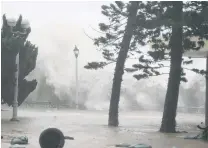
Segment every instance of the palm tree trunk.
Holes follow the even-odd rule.
[[[129,14],[126,27],[125,30],[124,36],[121,45],[121,49],[120,49],[116,64],[113,82],[111,97],[109,111],[109,116],[108,125],[111,126],[118,126],[119,122],[118,121],[118,112],[120,96],[120,92],[121,86],[122,78],[124,71],[124,66],[129,48],[130,43],[133,33],[134,28],[135,30],[136,24],[136,18],[138,7],[138,1],[132,1],[130,6],[129,9]]]
[[[172,17],[173,17],[174,24],[172,27],[172,35],[170,40],[171,52],[171,62],[170,71],[167,90],[166,95],[164,107],[162,122],[160,130],[162,132],[171,133],[176,132],[175,129],[176,123],[175,118],[176,116],[178,99],[180,82],[181,74],[182,52],[183,54],[182,39],[182,25],[181,27],[180,23],[182,20],[182,8],[183,2],[179,1],[175,2],[173,2],[173,6],[174,12]]]

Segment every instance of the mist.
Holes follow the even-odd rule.
[[[2,2],[2,15],[4,12],[8,16],[15,17],[17,18],[19,14],[22,14],[23,18],[28,19],[32,29],[28,39],[39,48],[36,68],[28,77],[28,79],[37,79],[38,85],[35,91],[30,94],[26,101],[47,101],[52,102],[61,101],[70,106],[73,106],[75,99],[75,57],[73,51],[76,44],[80,51],[78,59],[79,95],[79,103],[84,109],[95,110],[108,110],[109,106],[114,69],[115,65],[114,64],[110,65],[103,69],[97,70],[91,70],[83,69],[87,62],[103,60],[101,53],[96,48],[90,38],[86,36],[84,32],[87,32],[91,37],[95,37],[99,35],[99,33],[93,30],[90,26],[98,30],[98,23],[107,21],[105,17],[101,14],[101,5],[110,3],[108,2],[33,2]],[[168,79],[168,75],[137,81],[131,74],[125,72],[122,85],[120,103],[120,110],[140,110],[159,109],[163,108]],[[204,104],[205,96],[205,79],[199,75],[186,71],[189,82],[181,84],[179,100],[179,106],[184,107],[199,107]],[[205,59],[194,60],[194,64],[187,67],[196,67],[200,69],[205,69]],[[134,61],[129,59],[125,65],[130,66]],[[143,48],[148,51],[148,46]],[[170,69],[165,69],[167,73]],[[188,95],[191,91],[193,95]]]

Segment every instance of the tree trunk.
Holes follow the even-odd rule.
[[[119,122],[118,121],[118,110],[120,97],[120,93],[122,78],[124,71],[124,66],[127,55],[129,48],[130,43],[133,33],[134,28],[135,30],[136,24],[136,18],[138,7],[138,2],[136,1],[132,1],[129,8],[129,14],[126,27],[125,30],[124,36],[121,45],[121,49],[120,49],[116,64],[113,82],[112,89],[110,104],[109,112],[109,116],[108,125],[111,126],[118,126]]]
[[[181,27],[180,23],[182,20],[182,8],[183,2],[179,1],[175,2],[173,2],[173,12],[174,12],[172,17],[174,22],[174,24],[172,27],[172,35],[170,40],[171,52],[171,60],[170,71],[167,90],[166,95],[164,107],[162,122],[160,130],[161,132],[170,133],[176,132],[175,128],[176,124],[175,118],[176,116],[178,99],[180,82],[181,74],[182,52],[183,54],[182,39],[182,25]]]
[[[206,73],[207,71],[206,76],[206,90],[205,103],[205,125],[208,126],[208,57],[206,57]]]

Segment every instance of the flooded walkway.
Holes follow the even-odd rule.
[[[192,140],[185,140],[180,137],[188,134],[163,134],[158,132],[160,125],[162,113],[158,112],[146,112],[142,111],[132,112],[120,112],[120,126],[116,128],[110,128],[107,126],[108,116],[108,112],[94,111],[80,111],[64,110],[66,111],[50,110],[46,111],[40,110],[36,111],[36,110],[21,109],[19,112],[20,121],[16,123],[8,121],[11,117],[11,111],[2,111],[2,120],[1,118],[2,126],[2,134],[4,138],[1,145],[4,148],[8,148],[12,136],[19,136],[26,135],[29,139],[29,143],[28,148],[39,148],[39,142],[38,142],[40,133],[45,129],[49,127],[55,127],[61,129],[65,135],[71,136],[76,139],[73,141],[66,141],[65,148],[79,148],[83,147],[90,148],[113,148],[115,144],[124,143],[128,143],[132,144],[139,143],[145,143],[150,145],[154,148],[171,148],[174,146],[178,148],[208,148],[208,143],[200,141]],[[200,123],[204,119],[203,115],[199,114],[178,114],[177,119],[178,129],[187,131],[191,134],[196,134],[200,131],[196,129],[196,125]]]

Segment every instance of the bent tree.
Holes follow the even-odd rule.
[[[38,53],[38,48],[34,45],[32,44],[28,41],[26,39],[31,31],[31,27],[26,30],[27,33],[24,38],[20,38],[12,36],[11,29],[7,24],[6,16],[4,14],[3,16],[3,24],[1,32],[1,69],[2,67],[1,74],[1,98],[3,103],[5,103],[10,106],[12,105],[14,97],[15,75],[16,67],[15,62],[16,56],[19,51],[20,55],[20,62],[19,81],[19,90],[18,101],[18,105],[21,105],[23,102],[32,91],[34,91],[37,85],[37,81],[35,79],[30,81],[26,79],[26,76],[32,71],[33,71],[36,65],[36,61]],[[21,25],[22,17],[21,14],[14,28],[15,31],[19,31],[21,32],[22,30]]]
[[[166,94],[162,122],[160,130],[162,132],[175,132],[176,121],[175,120],[177,108],[180,81],[187,82],[185,70],[190,70],[200,74],[205,75],[207,71],[195,69],[187,69],[181,65],[191,64],[193,62],[190,59],[186,61],[182,58],[183,52],[191,49],[194,50],[198,50],[204,46],[204,40],[208,40],[208,23],[206,15],[205,15],[208,9],[208,2],[147,2],[144,6],[143,10],[139,11],[146,17],[140,17],[143,15],[139,14],[140,18],[137,25],[143,27],[152,45],[153,52],[151,51],[148,52],[151,57],[153,57],[153,61],[144,58],[144,56],[139,60],[140,64],[134,64],[132,71],[141,70],[148,71],[144,74],[133,75],[136,79],[147,78],[153,76],[153,72],[157,75],[161,74],[153,70],[164,67],[170,67],[169,77],[168,82],[168,86]],[[162,63],[158,63],[160,61],[165,61],[170,60],[170,66],[166,66]],[[149,64],[156,62],[159,66],[154,67]],[[196,41],[191,39],[196,38]]]
[[[172,25],[172,33],[170,41],[170,49],[171,47],[170,55],[171,59],[170,64],[170,71],[167,90],[165,100],[163,115],[162,122],[160,130],[162,132],[176,132],[176,122],[175,120],[176,116],[178,99],[180,82],[181,78],[181,74],[183,75],[182,62],[183,61],[182,56],[184,51],[192,49],[197,50],[204,46],[204,39],[207,39],[208,25],[203,13],[205,8],[206,8],[208,3],[199,3],[196,6],[195,3],[172,2],[172,9],[171,17],[173,22]],[[192,37],[197,37],[198,45],[196,45],[196,42],[190,41]],[[193,5],[193,9],[187,11],[186,7]],[[204,75],[207,73],[203,70],[199,72]],[[193,71],[197,72],[194,68]]]
[[[109,118],[108,125],[111,126],[118,126],[119,122],[118,121],[118,112],[120,96],[120,92],[121,86],[122,78],[124,71],[124,66],[127,56],[131,39],[132,38],[133,32],[136,27],[136,19],[138,7],[138,2],[134,1],[135,2],[130,2],[129,11],[127,22],[127,23],[124,34],[123,39],[121,43],[119,52],[118,57],[116,63],[115,71],[113,81],[112,91],[111,96],[109,112]]]
[[[124,68],[125,71],[133,73],[139,71],[139,74],[132,75],[138,80],[151,77],[152,76],[157,76],[165,74],[169,74],[169,80],[176,79],[176,81],[169,84],[167,94],[175,93],[173,98],[166,95],[166,106],[164,109],[164,121],[161,127],[162,132],[175,132],[175,117],[176,113],[179,89],[180,81],[187,82],[184,70],[188,70],[181,65],[191,64],[193,60],[189,59],[187,61],[182,58],[182,53],[187,50],[191,49],[196,50],[200,49],[203,45],[203,39],[207,39],[207,28],[206,21],[204,18],[204,10],[207,6],[207,3],[201,2],[185,2],[183,5],[184,12],[182,12],[182,22],[175,17],[180,14],[174,12],[178,11],[174,3],[175,2],[159,2],[153,1],[144,3],[139,1],[139,7],[136,19],[136,28],[134,29],[132,39],[130,43],[127,59],[128,59],[132,56],[138,56],[138,63],[132,65],[132,68]],[[112,4],[110,6],[103,6],[102,9],[103,9],[102,13],[108,17],[111,21],[109,25],[102,23],[100,25],[100,30],[104,32],[106,36],[95,39],[95,45],[104,45],[102,49],[103,56],[108,62],[91,62],[84,68],[93,69],[102,68],[109,64],[117,61],[116,55],[119,55],[121,40],[119,40],[122,36],[125,30],[122,30],[122,26],[127,23],[121,21],[126,19],[127,9],[122,9],[129,6],[124,4],[121,2],[116,2],[117,7]],[[169,73],[162,73],[157,70],[165,67],[172,67]],[[139,47],[151,44],[151,50],[145,52]],[[205,71],[194,69],[188,69],[198,73],[205,74]],[[171,61],[169,66],[164,65],[163,61]],[[197,41],[192,41],[191,38],[195,36],[199,37]],[[178,28],[182,27],[182,38],[178,29]],[[176,46],[181,47],[182,45],[182,49],[178,49]],[[177,35],[180,35],[176,40],[175,39]],[[175,71],[172,69],[178,69]],[[178,73],[175,76],[174,73]],[[173,106],[172,101],[175,105]],[[169,127],[167,128],[162,128],[163,127]]]
[[[110,25],[107,25],[103,23],[100,24],[100,30],[106,32],[106,38],[102,37],[95,39],[95,44],[99,46],[99,44],[105,44],[104,48],[105,47],[109,45],[114,47],[110,47],[112,48],[113,52],[105,49],[103,49],[103,55],[105,59],[112,62],[116,62],[115,70],[114,75],[111,95],[109,111],[109,116],[108,125],[111,126],[118,126],[119,124],[118,118],[118,114],[120,95],[121,85],[122,81],[122,77],[124,73],[124,67],[126,59],[128,54],[129,48],[133,33],[136,27],[136,18],[139,4],[140,3],[136,1],[130,2],[127,4],[118,1],[117,0],[116,5],[112,4],[111,3],[109,8],[109,6],[102,6],[103,11],[101,12],[108,17],[110,21]],[[88,65],[84,68],[91,69],[96,69],[104,66],[108,64],[104,62],[96,63],[98,62],[91,62],[93,63],[88,63]],[[121,21],[126,19],[127,21],[128,22],[121,23]],[[122,28],[123,24],[124,25],[126,26]]]
[[[172,33],[170,41],[170,49],[171,47],[170,55],[171,59],[170,64],[170,71],[166,96],[165,102],[163,115],[161,128],[160,129],[161,132],[165,131],[166,132],[175,132],[175,121],[178,99],[180,82],[182,69],[181,67],[183,50],[182,43],[182,25],[180,25],[182,21],[182,16],[183,10],[182,12],[183,7],[183,3],[182,1],[180,2],[173,2],[173,7],[172,11],[175,13],[172,13],[173,26],[172,27]]]

